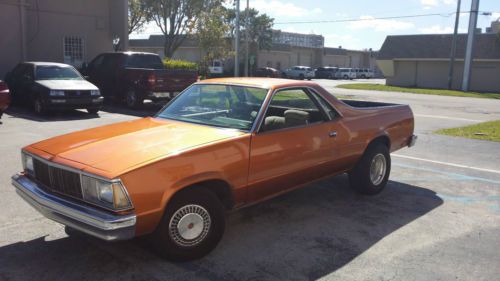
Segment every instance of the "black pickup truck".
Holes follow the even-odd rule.
[[[110,98],[117,101],[125,101],[127,106],[132,108],[140,106],[145,99],[155,101],[168,100],[172,98],[176,92],[180,92],[199,79],[196,71],[190,70],[177,70],[165,69],[160,57],[156,54],[152,53],[134,52],[117,52],[115,53],[104,53],[99,55],[81,70],[83,74],[88,80],[97,85],[105,98]]]

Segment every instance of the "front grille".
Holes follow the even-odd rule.
[[[65,96],[71,98],[88,97],[92,96],[89,90],[65,90]]]
[[[33,160],[35,176],[36,180],[43,184],[48,191],[55,192],[73,197],[80,199],[83,199],[81,188],[80,175],[77,173],[59,168],[51,166],[46,163],[34,158]]]

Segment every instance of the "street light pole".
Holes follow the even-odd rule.
[[[455,21],[454,32],[452,40],[452,44],[451,49],[449,66],[448,77],[448,81],[447,88],[451,90],[453,80],[453,76],[454,66],[456,51],[456,45],[457,37],[459,22],[461,4],[461,0],[457,0],[457,8]]]
[[[245,65],[244,76],[248,77],[249,75],[249,0],[246,1],[245,21],[245,51],[246,49],[245,58]]]
[[[235,0],[236,2],[235,13],[236,11],[235,28],[235,61],[234,72],[234,76],[237,77],[239,76],[239,53],[240,33],[240,28],[239,30],[240,22],[240,0]]]
[[[468,91],[470,82],[471,73],[471,69],[473,61],[473,53],[475,29],[476,29],[478,13],[479,4],[479,0],[472,0],[470,15],[467,41],[466,52],[464,62],[464,68],[462,84],[462,91]]]

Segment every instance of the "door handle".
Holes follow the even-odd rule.
[[[332,131],[329,133],[329,137],[336,137],[337,135],[337,131]]]

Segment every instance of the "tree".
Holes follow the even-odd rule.
[[[161,30],[165,38],[164,49],[164,53],[166,57],[171,58],[176,49],[181,45],[188,35],[192,33],[200,16],[203,11],[207,11],[223,2],[223,0],[145,0],[147,3],[149,14],[151,18]]]
[[[251,44],[257,45],[259,49],[270,49],[272,45],[272,28],[274,23],[274,19],[270,17],[266,14],[259,14],[259,11],[251,7],[248,12],[249,40]],[[230,31],[231,37],[234,37],[235,17],[235,9],[228,9],[228,15],[227,20],[231,27],[232,27]],[[242,39],[244,38],[246,30],[245,29],[246,15],[246,11],[242,11],[240,14],[240,19]]]
[[[227,10],[221,5],[215,6],[208,10],[202,12],[196,26],[196,35],[200,48],[205,51],[205,53],[200,63],[200,70],[202,74],[207,75],[208,73],[208,64],[215,59],[220,59],[229,55],[231,47],[231,45],[227,38],[227,34],[229,33],[230,27],[226,20],[227,16]]]
[[[142,31],[146,23],[150,20],[149,15],[147,8],[147,3],[143,0],[128,0],[128,34],[135,32]]]

